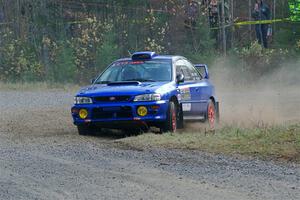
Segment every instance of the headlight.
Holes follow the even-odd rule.
[[[139,95],[134,98],[134,101],[157,101],[161,100],[161,96],[162,95],[158,94],[154,93],[156,94],[149,94]]]
[[[74,104],[92,104],[92,99],[88,97],[74,97]]]

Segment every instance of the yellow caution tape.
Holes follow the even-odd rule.
[[[284,18],[282,19],[266,20],[250,21],[246,21],[234,23],[233,25],[240,26],[245,25],[249,25],[264,24],[270,24],[280,22],[287,22],[291,21],[290,18]]]
[[[225,27],[226,28],[232,26],[241,26],[248,25],[265,24],[269,24],[283,22],[290,22],[294,23],[299,21],[292,20],[292,18],[284,18],[282,19],[265,20],[251,21],[245,21],[233,23],[226,24]],[[211,30],[215,30],[220,29],[223,27],[221,26],[219,27],[215,27],[211,28]]]

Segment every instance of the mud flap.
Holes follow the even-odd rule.
[[[178,109],[177,124],[177,128],[179,129],[183,129],[184,128],[184,124],[183,113],[182,104],[179,104],[178,108],[179,110]]]
[[[217,102],[215,103],[216,115],[217,123],[219,123],[220,119],[220,113],[219,106],[219,102]]]

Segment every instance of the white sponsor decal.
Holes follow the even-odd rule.
[[[183,103],[182,106],[183,111],[191,111],[191,103]]]
[[[181,93],[182,100],[190,100],[191,99],[190,88],[188,87],[186,88],[184,88],[180,89],[180,93]]]

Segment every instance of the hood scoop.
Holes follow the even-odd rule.
[[[109,86],[119,86],[134,85],[141,85],[141,82],[137,81],[123,81],[121,82],[113,82],[106,84]]]

